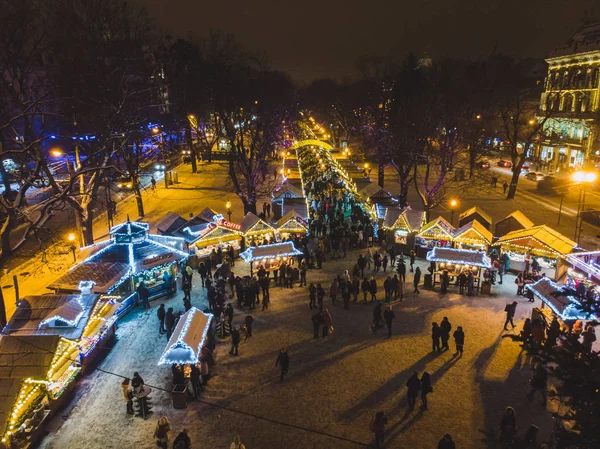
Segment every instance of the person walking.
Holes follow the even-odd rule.
[[[332,304],[335,304],[336,299],[338,294],[339,294],[339,284],[337,278],[338,277],[334,277],[331,283],[330,288],[330,295],[332,302]]]
[[[154,437],[156,440],[156,446],[163,449],[167,449],[171,430],[171,427],[167,417],[163,415],[158,421],[154,431]]]
[[[421,400],[423,409],[427,409],[428,402],[427,401],[427,395],[433,391],[432,385],[431,378],[430,374],[428,372],[424,372],[420,380],[421,384],[420,389],[421,387]]]
[[[384,438],[385,426],[388,421],[386,415],[382,410],[376,413],[374,418],[370,424],[370,428],[371,432],[375,435],[375,448],[383,448],[384,442]]]
[[[381,303],[377,302],[373,310],[373,318],[372,329],[372,333],[375,333],[381,325],[382,318]]]
[[[358,301],[358,296],[360,292],[360,280],[358,277],[354,277],[352,281],[352,291],[354,304]]]
[[[201,278],[201,283],[202,287],[205,287],[205,283],[208,275],[208,271],[206,266],[204,262],[201,262],[198,267],[198,272]]]
[[[388,258],[387,254],[384,254],[382,260],[382,264],[383,272],[385,273],[387,268],[388,262]]]
[[[531,389],[527,396],[530,401],[533,400],[536,391],[539,391],[542,397],[542,401],[545,406],[546,402],[547,376],[547,370],[542,363],[538,363],[535,368],[532,376],[530,381]]]
[[[465,338],[462,326],[458,326],[456,331],[453,334],[453,336],[455,341],[456,349],[456,353],[453,355],[456,356],[462,357],[463,353],[464,340]]]
[[[133,401],[133,391],[130,385],[130,379],[126,377],[121,384],[121,386],[124,402],[126,402],[126,410],[127,414],[132,415],[134,414]]]
[[[155,189],[156,191],[156,180],[152,175],[151,178],[151,184],[153,192]]]
[[[188,430],[187,429],[183,429],[176,437],[173,442],[173,449],[191,449],[191,441],[188,434]]]
[[[513,407],[508,406],[502,416],[500,426],[500,441],[503,447],[511,447],[514,443],[514,439],[516,435],[517,431],[516,424],[516,415]]]
[[[137,292],[144,310],[150,308],[149,299],[149,294],[150,296],[149,289],[144,285],[146,284],[142,281],[139,285],[137,289]]]
[[[507,304],[505,308],[506,315],[506,319],[504,325],[504,330],[508,332],[507,326],[509,322],[512,326],[513,329],[515,326],[514,322],[513,324],[513,319],[516,312],[517,302],[515,301],[511,304]]]
[[[370,284],[366,277],[365,277],[362,283],[362,286],[361,286],[364,298],[364,302],[366,305],[367,301],[367,296],[370,290]]]
[[[328,336],[330,329],[332,326],[332,318],[327,308],[326,307],[322,314],[323,320],[322,336],[323,340],[326,336]]]
[[[365,257],[364,258],[362,254],[358,256],[357,265],[358,265],[360,272],[360,276],[364,278],[364,271],[366,267],[367,261]]]
[[[414,265],[416,257],[416,254],[414,250],[411,250],[409,254],[410,266],[410,272],[413,272],[414,270]]]
[[[377,295],[377,283],[374,277],[372,275],[371,278],[369,282],[369,291],[371,295],[371,302],[377,300],[376,293]]]
[[[349,308],[351,297],[351,293],[352,285],[350,284],[347,289],[342,290],[342,296],[345,310],[349,310]]]
[[[241,338],[240,333],[239,326],[235,326],[231,331],[231,348],[228,354],[238,356],[238,349]]]
[[[325,292],[320,283],[318,283],[317,286],[317,299],[319,310],[322,311],[323,309],[323,307]]]
[[[283,381],[284,377],[287,373],[289,368],[289,357],[286,346],[284,346],[286,345],[282,346],[281,350],[277,357],[275,366],[276,368],[279,364],[281,370],[280,377],[280,381]]]
[[[266,297],[263,297],[262,307],[262,311],[268,310],[268,309],[270,302],[270,297],[268,296],[264,296]]]
[[[445,294],[447,293],[447,289],[449,285],[450,281],[448,271],[444,270],[441,276],[440,283],[440,293]]]
[[[166,312],[164,303],[161,303],[158,308],[157,311],[157,315],[159,322],[159,334],[163,334],[166,332],[165,325],[165,318]]]
[[[165,315],[165,324],[167,340],[170,340],[170,338],[174,329],[175,325],[175,316],[173,312],[173,308],[168,308],[168,309]]]
[[[385,294],[385,302],[388,303],[391,301],[392,287],[392,280],[390,276],[388,276],[384,281],[383,285]]]
[[[472,271],[469,271],[467,278],[467,296],[474,296],[475,292],[475,288],[474,286],[475,280],[474,275]]]
[[[387,327],[388,331],[388,337],[391,338],[392,334],[392,324],[393,320],[395,317],[395,315],[392,309],[392,307],[390,304],[383,313],[383,317]]]
[[[316,311],[312,316],[313,332],[313,338],[316,339],[319,337],[320,326],[323,324],[323,316],[321,311],[317,310]]]
[[[308,288],[309,292],[309,309],[312,310],[314,306],[315,308],[316,306],[316,294],[317,290],[312,281]]]
[[[421,382],[418,376],[418,372],[414,372],[412,376],[408,380],[406,384],[407,389],[407,396],[408,404],[411,410],[413,410],[415,405],[417,396],[419,391],[421,387]]]
[[[404,282],[406,281],[406,266],[403,258],[400,258],[396,270],[398,274],[400,279]]]
[[[455,443],[452,439],[451,435],[447,433],[443,437],[439,442],[438,445],[438,449],[456,449]]]
[[[229,449],[246,449],[245,445],[242,443],[239,435],[236,435],[233,440],[229,447]]]
[[[450,336],[450,332],[452,328],[451,324],[448,319],[447,317],[444,317],[440,325],[441,338],[442,348],[443,349],[449,350],[449,347],[448,343]]]
[[[252,336],[253,324],[254,319],[253,318],[251,315],[247,315],[244,320],[244,321],[246,328],[247,333],[247,337],[251,337]]]
[[[508,188],[509,185],[508,184],[506,180],[503,183],[503,194],[506,194],[506,192]]]
[[[307,285],[306,278],[306,276],[308,268],[307,263],[305,259],[304,258],[300,264],[300,282],[299,286],[301,287]]]
[[[420,284],[421,272],[420,267],[418,267],[415,269],[413,281],[414,289],[414,293],[420,294],[420,292],[418,288],[419,282]]]
[[[515,280],[515,284],[517,285],[517,296],[519,296],[523,295],[524,291],[524,287],[525,283],[524,282],[523,274],[521,271],[521,274],[520,272]]]
[[[437,350],[438,353],[441,352],[440,340],[441,338],[441,330],[437,322],[433,322],[432,325],[432,331],[431,335],[432,341],[432,352]]]

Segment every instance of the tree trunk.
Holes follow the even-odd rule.
[[[12,213],[9,212],[6,218],[6,220],[2,227],[1,244],[2,253],[1,256],[3,260],[7,260],[12,254],[12,250],[10,236],[11,238],[11,232],[14,228],[15,220]]]
[[[407,200],[408,195],[409,187],[408,183],[404,180],[400,180],[400,192],[398,198],[400,207],[405,207],[408,205]]]
[[[136,200],[138,211],[139,217],[144,217],[144,209],[143,200],[141,192],[139,185],[139,181],[136,181],[134,188],[134,192]]]
[[[189,123],[185,128],[185,141],[190,151],[192,173],[197,173],[197,159],[196,150],[194,146],[193,146],[191,130]]]
[[[380,162],[378,166],[378,185],[382,188],[384,188],[384,182],[385,168],[384,164]]]
[[[513,166],[513,171],[511,181],[509,186],[508,193],[506,199],[514,199],[516,194],[517,186],[522,166],[522,164],[517,164],[519,165]]]
[[[244,200],[244,215],[248,214],[249,213],[257,214],[257,209],[256,202],[250,202],[250,200],[246,200],[245,202]]]

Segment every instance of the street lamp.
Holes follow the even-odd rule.
[[[50,151],[51,156],[55,158],[59,158],[59,157],[63,156],[63,152],[59,148],[55,148]]]
[[[594,172],[579,171],[574,173],[571,178],[574,182],[580,184],[580,192],[578,205],[578,209],[576,219],[576,225],[574,239],[579,244],[581,234],[583,217],[582,214],[584,212],[585,204],[586,189],[588,184],[592,184],[597,179],[597,174]]]
[[[453,220],[455,211],[458,205],[458,201],[456,199],[452,199],[450,202],[451,218],[450,222],[453,226]]]
[[[226,206],[228,217],[228,221],[231,222],[231,212],[232,214],[231,206],[231,202],[229,201],[226,202]]]
[[[72,252],[73,258],[73,263],[76,263],[76,248],[75,244],[76,236],[74,233],[69,233],[67,238],[69,242],[71,242],[70,248]]]

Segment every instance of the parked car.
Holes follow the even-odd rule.
[[[497,166],[506,168],[510,168],[512,167],[512,163],[511,161],[501,160],[499,162],[498,160]]]
[[[521,169],[521,173],[528,173],[530,169],[530,166],[528,165],[523,165]]]
[[[477,169],[478,168],[483,169],[489,169],[491,166],[492,165],[488,162],[490,161],[481,161],[476,164]]]
[[[538,172],[529,172],[525,174],[525,178],[534,181],[540,181],[544,179],[545,177],[546,176],[542,173]]]

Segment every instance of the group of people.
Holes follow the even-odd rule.
[[[447,317],[443,317],[441,323],[433,322],[431,335],[432,341],[432,351],[442,352],[444,350],[449,350],[450,333],[452,329],[452,326]],[[464,348],[465,336],[462,326],[458,326],[453,334],[452,333],[455,343],[456,351],[453,355],[462,357]]]

